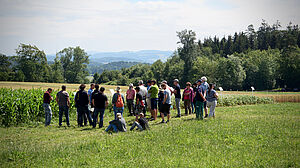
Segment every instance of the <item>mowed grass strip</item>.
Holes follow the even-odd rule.
[[[194,120],[194,116],[189,116],[178,119],[172,118],[171,122],[167,124],[158,124],[159,121],[151,122],[151,130],[143,132],[130,132],[114,134],[106,134],[103,129],[90,129],[90,127],[78,128],[74,126],[69,128],[64,127],[58,128],[55,122],[51,128],[40,125],[35,127],[20,127],[0,128],[0,167],[77,167],[81,166],[88,167],[299,167],[300,123],[300,103],[283,103],[278,104],[252,105],[228,107],[218,107],[216,110],[217,119],[210,119],[202,121]],[[133,117],[126,117],[126,121],[132,122]],[[109,119],[105,117],[105,123],[107,127]]]

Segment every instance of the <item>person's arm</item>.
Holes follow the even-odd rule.
[[[107,99],[105,102],[105,108],[107,108],[109,103]]]
[[[165,104],[167,99],[167,94],[165,94],[164,97],[163,104]]]
[[[70,107],[70,99],[71,98],[67,97],[67,106]]]
[[[123,100],[123,104],[125,105],[125,103],[124,96],[122,94],[121,96]]]
[[[56,95],[56,102],[58,103],[59,102],[58,95]]]
[[[116,100],[115,101],[116,94],[114,94],[112,98],[112,104],[115,104]]]
[[[214,95],[215,97],[216,98],[218,99],[218,93],[216,91]]]
[[[92,99],[92,105],[95,106],[94,99]]]
[[[92,103],[90,100],[91,100],[90,96],[91,98],[90,94],[88,94],[88,98],[90,106]]]
[[[203,96],[202,91],[197,91],[199,92],[201,97],[203,100],[204,101],[206,101],[205,97]]]

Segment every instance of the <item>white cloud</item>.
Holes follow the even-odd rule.
[[[48,53],[54,53],[66,47],[78,45],[87,50],[100,51],[138,50],[147,49],[175,50],[177,41],[176,32],[186,28],[196,31],[198,37],[202,39],[206,37],[215,35],[220,36],[232,34],[236,31],[244,31],[249,24],[253,24],[258,27],[262,19],[266,20],[271,24],[277,20],[281,21],[284,28],[289,21],[291,21],[296,24],[300,24],[299,2],[290,0],[284,1],[277,0],[273,1],[269,0],[246,0],[242,1],[236,0],[217,0],[211,1],[199,0],[191,0],[163,1],[151,0],[145,1],[113,0],[109,1],[105,0],[74,1],[68,0],[53,0],[49,1],[29,0],[12,1],[8,0],[0,0],[0,21],[1,25],[0,38],[0,52],[12,54],[20,42],[34,44]]]

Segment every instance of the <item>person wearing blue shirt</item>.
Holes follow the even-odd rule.
[[[161,86],[164,91],[164,98],[162,104],[162,110],[161,114],[162,122],[160,123],[165,123],[164,116],[167,115],[167,124],[170,120],[170,114],[171,98],[171,92],[168,88],[167,90],[167,86],[166,84],[162,84]]]
[[[207,93],[209,89],[209,84],[207,83],[207,79],[204,75],[202,78],[201,76],[201,89],[202,87],[204,94],[203,92],[205,98],[207,95]],[[207,102],[206,100],[203,105],[204,105],[205,117],[203,118],[207,118],[208,117],[208,113]]]

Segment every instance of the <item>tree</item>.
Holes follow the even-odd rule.
[[[228,89],[238,90],[236,89],[240,90],[242,87],[243,81],[245,78],[246,77],[245,72],[241,64],[241,60],[239,58],[232,55],[227,58],[221,58],[218,64],[216,71],[216,79],[219,85],[220,85],[225,89],[230,90]]]
[[[0,54],[0,81],[6,81],[10,80],[10,76],[11,68],[10,69],[11,64],[9,60],[9,57],[5,56],[4,54]]]
[[[56,55],[56,57],[54,61],[54,64],[50,65],[51,69],[51,77],[50,82],[59,83],[63,83],[65,80],[63,76],[63,69],[60,61],[58,55]]]
[[[15,58],[16,58],[17,66],[17,70],[22,71],[23,74],[25,78],[25,81],[38,82],[47,82],[49,79],[49,67],[47,63],[47,59],[45,54],[44,51],[39,50],[36,46],[22,44],[21,43],[16,51],[17,55]]]
[[[89,57],[85,51],[79,47],[74,47],[76,48],[70,47],[64,49],[57,54],[60,58],[61,63],[63,68],[63,76],[67,83],[83,83],[84,81],[88,81],[86,79],[86,76],[88,76],[87,65],[89,62]]]

